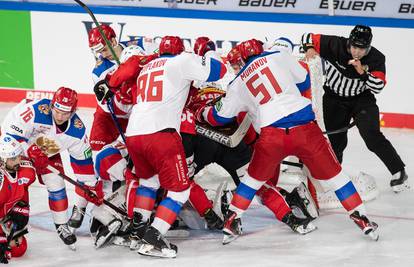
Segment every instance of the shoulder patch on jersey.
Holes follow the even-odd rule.
[[[76,118],[73,123],[74,126],[79,129],[82,129],[84,126],[81,120],[77,118]]]
[[[75,114],[73,115],[70,121],[70,124],[68,128],[65,132],[65,134],[76,138],[81,139],[84,135],[86,130],[84,125],[80,118]]]
[[[99,77],[103,74],[102,73],[111,68],[116,64],[107,59],[103,59],[101,64],[97,65],[96,66],[93,71],[93,75],[94,74]]]
[[[52,115],[50,110],[50,106],[51,100],[47,99],[43,99],[33,104],[34,112],[35,112],[34,121],[36,123],[51,125],[52,125],[52,119],[53,121]]]

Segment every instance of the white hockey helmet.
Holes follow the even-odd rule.
[[[0,137],[0,157],[1,161],[5,163],[7,159],[16,157],[22,154],[23,154],[23,148],[19,142],[13,137],[5,134]]]
[[[145,55],[145,51],[140,47],[136,45],[132,45],[123,49],[120,56],[120,63],[123,63],[127,61],[131,56],[136,55]]]
[[[285,37],[280,37],[275,40],[273,44],[272,49],[282,50],[287,52],[291,54],[293,51],[294,46],[295,46],[291,40]]]

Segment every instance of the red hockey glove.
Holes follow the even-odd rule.
[[[103,189],[103,185],[102,181],[98,181],[95,186],[91,186],[83,185],[84,188],[89,190],[90,192],[88,193],[77,187],[76,188],[76,193],[80,196],[84,198],[89,202],[91,202],[97,206],[100,206],[103,202],[104,196]]]
[[[30,146],[27,151],[28,157],[32,160],[33,164],[37,171],[43,170],[44,169],[48,166],[49,162],[48,157],[36,144],[34,144]]]

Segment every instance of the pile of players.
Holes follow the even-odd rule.
[[[205,36],[197,38],[192,52],[186,52],[182,40],[175,36],[164,36],[159,45],[146,38],[125,43],[117,41],[112,27],[101,25],[105,39],[95,27],[89,34],[89,45],[96,57],[96,65],[93,70],[94,90],[98,104],[88,139],[85,126],[76,113],[77,93],[73,89],[62,87],[55,92],[53,99],[23,100],[9,112],[1,126],[0,158],[2,162],[1,175],[1,208],[0,259],[6,264],[16,247],[26,247],[24,236],[27,230],[29,206],[27,186],[34,181],[36,175],[49,192],[49,204],[58,235],[65,244],[73,248],[76,241],[75,230],[81,226],[88,203],[94,203],[90,228],[96,249],[110,243],[125,245],[143,255],[174,258],[177,254],[177,246],[169,242],[165,237],[171,226],[176,226],[178,216],[189,226],[195,224],[213,230],[223,230],[223,244],[227,244],[242,234],[241,217],[255,196],[265,206],[272,211],[277,219],[299,234],[306,234],[317,229],[311,221],[316,218],[318,213],[304,183],[289,193],[277,187],[281,160],[290,155],[297,156],[306,166],[312,178],[326,191],[333,190],[351,218],[363,232],[374,240],[378,240],[377,225],[367,218],[364,205],[352,182],[342,169],[316,122],[311,102],[307,97],[310,87],[309,73],[305,65],[292,56],[293,44],[284,37],[269,45],[255,39],[242,42],[232,49],[224,60],[227,64],[228,70],[216,50],[214,42]],[[226,203],[221,186],[213,203],[208,197],[204,189],[194,181],[194,175],[213,161],[223,167],[231,176],[237,187]],[[252,125],[241,143],[233,149],[196,133],[196,123],[227,130],[236,128],[246,115],[251,119]],[[71,218],[67,217],[68,202],[60,153],[65,150],[69,153],[71,166],[78,182]],[[227,71],[234,72],[235,77],[224,92],[215,82],[223,78]],[[6,189],[8,183],[17,188],[12,195]],[[113,51],[107,45],[105,38],[110,41]],[[107,206],[109,201],[116,209]]]

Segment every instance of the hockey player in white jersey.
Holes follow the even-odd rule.
[[[50,165],[63,173],[63,168],[60,153],[65,150],[69,152],[71,166],[79,183],[96,193],[97,198],[92,198],[76,187],[76,205],[84,208],[89,201],[100,204],[102,195],[102,188],[101,183],[97,183],[93,167],[93,163],[91,150],[86,133],[86,129],[83,123],[76,113],[77,101],[77,92],[69,88],[61,87],[55,92],[52,100],[43,99],[26,103],[25,99],[12,109],[7,115],[1,126],[1,132],[10,135],[20,142],[28,156],[32,160],[37,172],[40,182],[45,184],[49,193],[49,205],[58,234],[66,245],[73,245],[76,241],[75,235],[69,231],[67,214],[68,202],[64,180],[57,174],[46,168]]]
[[[232,199],[229,212],[225,220],[223,245],[229,243],[241,234],[240,221],[241,216],[249,206],[255,193],[269,178],[273,177],[281,160],[288,155],[295,155],[303,162],[325,190],[334,190],[343,207],[349,212],[351,218],[365,234],[377,241],[378,237],[376,224],[368,220],[364,206],[360,197],[349,177],[344,174],[329,145],[316,123],[310,100],[300,95],[302,91],[309,87],[310,81],[309,76],[306,71],[293,56],[282,52],[264,52],[262,43],[253,39],[241,43],[240,48],[243,64],[242,68],[229,86],[225,97],[213,106],[201,107],[195,116],[200,120],[204,119],[212,125],[223,125],[232,121],[240,111],[247,111],[259,136],[247,173],[242,179]]]
[[[189,194],[189,187],[188,170],[184,151],[178,131],[180,127],[182,111],[189,93],[190,85],[193,80],[214,81],[223,77],[226,71],[225,65],[215,59],[202,57],[191,53],[185,53],[183,42],[179,37],[171,36],[164,36],[161,41],[159,48],[160,57],[144,66],[137,80],[137,90],[133,94],[133,99],[136,103],[133,107],[126,133],[128,151],[141,181],[137,193],[138,201],[147,204],[140,211],[143,223],[148,221],[154,206],[156,191],[160,186],[169,191],[166,197],[162,200],[157,209],[154,220],[147,229],[142,240],[143,244],[138,251],[140,254],[167,257],[176,257],[177,247],[169,242],[163,237],[171,226],[180,210],[183,203],[187,201]]]

